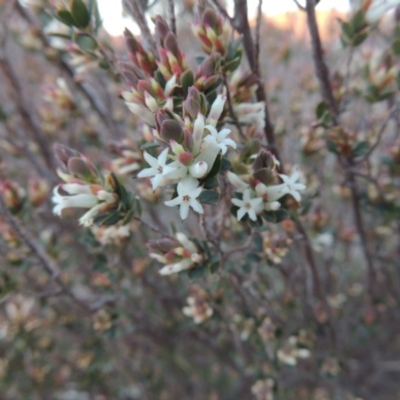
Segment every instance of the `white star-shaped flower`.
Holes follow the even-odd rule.
[[[264,205],[264,209],[268,211],[272,211],[276,210],[280,208],[280,204],[277,200],[287,194],[287,188],[286,184],[267,186],[261,182],[256,185],[255,190],[258,196],[263,198]]]
[[[249,189],[246,189],[243,194],[243,198],[242,200],[234,198],[230,201],[239,208],[237,214],[237,219],[240,221],[247,213],[252,221],[257,221],[257,215],[263,208],[263,199],[260,197],[255,198],[251,198],[251,194]]]
[[[236,143],[231,139],[226,137],[231,133],[231,130],[226,128],[221,130],[219,133],[214,126],[210,125],[206,125],[205,128],[211,133],[203,139],[204,142],[212,144],[216,144],[221,150],[223,155],[227,152],[227,146],[234,148],[232,149],[236,149]]]
[[[187,176],[182,181],[178,183],[177,189],[178,195],[177,197],[171,200],[165,202],[166,205],[171,207],[179,205],[180,207],[180,215],[182,219],[186,219],[189,213],[190,206],[194,211],[198,213],[203,214],[204,211],[202,205],[196,199],[200,194],[202,190],[197,179]]]
[[[291,194],[297,202],[301,202],[301,196],[299,192],[303,190],[307,187],[305,185],[301,183],[297,183],[297,182],[300,177],[299,167],[293,167],[291,176],[290,177],[286,175],[282,174],[279,175],[280,177],[283,181],[286,186],[286,188],[284,188],[285,194]]]
[[[164,178],[164,168],[166,167],[166,163],[168,154],[168,148],[165,148],[159,155],[157,159],[155,158],[145,151],[144,154],[144,158],[151,167],[152,168],[147,168],[143,170],[137,175],[139,178],[148,177],[153,177],[151,180],[153,190],[154,190],[161,185]]]

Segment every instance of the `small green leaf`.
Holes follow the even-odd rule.
[[[207,176],[207,178],[211,178],[217,175],[220,170],[222,163],[222,159],[221,155],[218,155],[214,162],[214,163],[210,171]]]
[[[259,233],[255,233],[254,236],[254,249],[258,252],[262,252],[263,250],[263,241],[262,237]]]
[[[212,189],[219,186],[219,183],[218,178],[214,177],[208,177],[205,181],[203,185],[204,188],[207,189]]]
[[[218,192],[210,190],[203,190],[200,195],[199,197],[199,201],[204,204],[217,204],[220,196]]]
[[[319,103],[316,108],[316,115],[317,119],[322,119],[324,116],[328,111],[326,103],[322,101],[322,102]]]
[[[226,171],[230,170],[232,166],[231,162],[226,158],[222,157],[222,160],[220,169],[220,173],[224,173]]]
[[[100,214],[94,219],[94,223],[98,225],[104,225],[109,226],[114,225],[121,220],[124,216],[121,212],[117,211],[113,211],[108,213]]]
[[[263,216],[268,222],[274,223],[278,223],[288,219],[289,215],[287,211],[283,209],[278,209],[280,210],[272,211],[264,211]]]
[[[360,33],[355,36],[352,42],[352,45],[355,47],[359,45],[363,42],[364,42],[368,35],[367,33]]]
[[[90,15],[88,9],[85,4],[82,0],[71,0],[70,3],[71,13],[76,27],[83,29],[87,27],[89,25],[90,21]]]
[[[395,55],[400,55],[400,38],[397,38],[392,44],[392,50]]]
[[[263,226],[263,221],[261,217],[257,215],[257,217],[256,221],[254,221],[250,219],[248,219],[249,225],[253,228],[259,228]],[[245,220],[244,219],[243,217],[241,221]],[[247,217],[247,214],[246,215]]]
[[[55,15],[57,19],[66,25],[70,26],[75,26],[75,22],[73,17],[71,13],[67,10],[59,10]]]
[[[147,150],[155,148],[160,147],[159,143],[155,142],[147,142],[141,146],[142,151],[143,150]]]
[[[194,83],[194,76],[192,71],[191,70],[187,70],[181,75],[180,80],[184,93],[187,94],[188,92],[189,87],[191,87]]]
[[[338,154],[337,144],[329,140],[328,139],[326,143],[327,147],[328,151],[329,151],[335,154]]]
[[[356,158],[364,155],[368,152],[369,148],[369,142],[367,141],[360,141],[362,142],[357,142],[354,147],[352,153],[352,157]]]
[[[188,270],[187,273],[188,277],[191,279],[195,279],[206,275],[208,271],[205,265],[200,265]]]
[[[74,36],[74,40],[81,50],[85,52],[90,53],[94,51],[98,48],[98,44],[96,40],[90,35],[86,33],[79,33]]]
[[[353,32],[357,32],[364,28],[365,26],[365,17],[364,13],[362,9],[359,10],[359,11],[355,13],[351,21],[352,27]]]

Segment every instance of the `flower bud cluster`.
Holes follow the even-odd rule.
[[[289,194],[298,202],[302,199],[299,192],[305,190],[305,185],[297,182],[300,177],[300,173],[297,167],[294,167],[290,176],[282,174],[277,174],[276,168],[280,164],[271,153],[262,150],[256,158],[252,168],[252,173],[243,175],[242,178],[232,172],[228,171],[227,176],[231,184],[235,187],[236,191],[232,200],[233,206],[232,211],[239,221],[249,219],[255,222],[262,223],[260,215],[269,220],[272,215],[270,213],[281,209],[281,204],[278,200]],[[275,183],[279,176],[282,183]]]
[[[103,177],[98,171],[94,164],[83,155],[76,151],[62,145],[55,145],[55,151],[57,157],[63,166],[65,170],[58,170],[58,175],[65,183],[58,185],[54,188],[52,200],[55,205],[53,209],[54,213],[61,216],[63,210],[67,208],[83,208],[88,210],[79,220],[80,225],[91,226],[94,222],[107,225],[116,223],[119,221],[127,222],[132,212],[132,199],[113,174]]]
[[[201,287],[195,286],[191,288],[192,295],[186,299],[189,306],[185,306],[182,310],[184,315],[188,317],[192,317],[195,324],[200,324],[204,322],[210,318],[213,314],[213,310],[210,306],[208,302],[209,297],[207,293]]]
[[[192,86],[183,105],[183,118],[166,109],[158,111],[155,115],[156,128],[154,134],[158,141],[163,142],[166,146],[156,158],[145,151],[144,158],[150,167],[143,170],[138,174],[138,178],[150,178],[151,183],[154,190],[161,186],[177,183],[176,194],[172,200],[164,202],[168,206],[180,206],[180,215],[182,219],[187,218],[190,207],[196,212],[202,214],[204,209],[197,199],[207,185],[207,179],[214,177],[219,169],[213,168],[219,157],[228,151],[228,147],[236,148],[236,143],[228,137],[230,130],[225,128],[218,132],[216,127],[224,107],[225,99],[224,95],[218,95],[207,112],[207,102],[204,95]]]
[[[198,21],[192,25],[193,32],[199,39],[203,50],[208,54],[219,54],[221,57],[222,70],[226,72],[232,72],[237,69],[240,64],[242,55],[241,42],[242,41],[240,37],[235,39],[233,30],[229,21],[225,19],[222,15],[215,10],[210,8],[207,8],[200,17]]]
[[[193,241],[189,240],[185,234],[178,232],[176,235],[176,240],[171,238],[165,238],[160,240],[150,241],[148,245],[151,251],[148,256],[166,265],[158,272],[162,275],[168,275],[191,269],[200,264],[204,261],[204,256],[198,246]]]

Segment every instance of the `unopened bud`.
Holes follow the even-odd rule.
[[[204,177],[207,172],[208,168],[208,166],[206,162],[202,161],[199,162],[193,165],[189,168],[189,172],[191,176],[198,179]]]

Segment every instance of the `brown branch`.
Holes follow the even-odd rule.
[[[44,248],[33,237],[18,221],[10,212],[2,196],[0,194],[0,212],[5,221],[10,224],[10,225],[23,242],[32,252],[40,262],[43,268],[52,280],[57,283],[61,290],[66,295],[74,302],[86,311],[89,312],[94,312],[106,304],[114,301],[114,298],[100,296],[93,304],[88,304],[80,298],[75,295],[65,283],[60,274],[60,268],[48,255]]]
[[[212,0],[212,2],[216,7],[217,9],[224,18],[228,20],[231,24],[231,25],[233,24],[233,20],[232,17],[230,17],[225,8],[220,4],[218,0]]]
[[[322,46],[315,14],[315,0],[307,0],[306,5],[307,19],[311,40],[314,65],[317,77],[320,83],[322,97],[326,103],[330,111],[333,125],[338,125],[339,121],[339,113],[330,82],[328,68],[324,60],[324,52]],[[343,158],[339,156],[339,161],[350,185],[352,205],[355,223],[360,239],[366,264],[368,269],[368,280],[370,292],[374,293],[374,287],[376,280],[376,271],[372,260],[372,256],[367,241],[364,224],[361,213],[360,206],[360,201],[355,177],[351,170],[355,164],[353,158]]]
[[[260,33],[262,17],[262,8],[263,0],[259,0],[257,12],[256,26],[255,37],[255,71],[260,75],[259,63],[260,47]]]
[[[13,97],[14,103],[23,122],[27,131],[31,133],[39,149],[48,168],[53,170],[54,164],[54,160],[53,155],[48,145],[48,141],[44,133],[30,111],[26,101],[24,100],[23,89],[15,72],[5,54],[4,49],[2,49],[0,56],[0,68],[10,84],[11,88],[11,96]]]
[[[329,77],[329,71],[324,59],[324,53],[319,33],[319,31],[315,13],[315,0],[307,0],[306,5],[307,18],[308,28],[310,33],[315,71],[320,83],[322,96],[330,111],[332,121],[334,125],[338,125],[338,111],[332,90]]]
[[[223,73],[223,77],[222,75],[224,85],[226,89],[227,102],[228,106],[229,112],[234,122],[234,123],[238,130],[238,132],[242,139],[246,139],[237,116],[233,108],[231,96],[229,86],[226,77],[225,73]]]
[[[257,76],[258,78],[258,87],[256,91],[256,97],[258,102],[264,102],[265,108],[265,124],[264,133],[268,143],[267,147],[275,156],[279,161],[280,159],[279,151],[276,144],[276,140],[274,130],[269,113],[266,94],[260,71],[258,69],[258,64],[256,61],[256,53],[254,44],[248,19],[247,0],[235,0],[235,16],[232,21],[232,25],[237,31],[243,35],[243,43],[244,47],[250,67]]]

